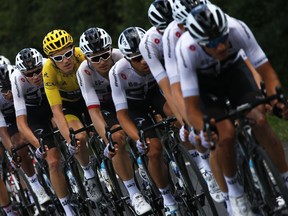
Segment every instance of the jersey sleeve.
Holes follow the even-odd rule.
[[[23,91],[23,86],[26,81],[27,83],[27,80],[23,77],[21,76],[19,71],[14,71],[14,72],[11,77],[11,83],[13,98],[15,110],[16,117],[22,115],[27,115],[27,112],[25,99]]]
[[[158,34],[158,35],[154,34],[151,30],[147,31],[145,36],[141,41],[139,45],[139,49],[143,57],[147,63],[149,67],[152,74],[157,82],[159,83],[159,81],[166,77],[167,77],[167,75],[163,64],[164,64],[162,45],[162,35]]]
[[[123,84],[123,79],[120,78],[118,70],[119,70],[118,66],[121,61],[127,61],[124,59],[122,60],[121,60],[114,65],[109,72],[109,77],[112,93],[112,98],[117,112],[118,111],[124,109],[128,109],[128,105],[126,97],[125,86],[124,82]]]
[[[87,61],[84,61],[80,66],[78,69],[77,74],[77,78],[81,91],[82,94],[85,101],[86,105],[88,109],[94,107],[100,107],[100,102],[96,92],[93,85],[93,79],[91,75],[92,71],[87,67]]]
[[[166,29],[163,36],[163,50],[165,62],[165,65],[166,71],[171,85],[172,84],[179,82],[180,82],[180,77],[178,72],[177,63],[175,52],[176,43],[181,35],[181,33],[180,28],[178,31],[171,28],[172,29],[168,28],[170,29]]]
[[[57,77],[56,70],[53,65],[53,63],[51,59],[48,59],[45,63],[43,67],[43,71],[42,73],[44,85],[45,92],[50,105],[51,106],[58,104],[62,104],[62,101],[58,86],[57,85]]]
[[[245,52],[253,66],[256,68],[260,66],[264,63],[268,61],[268,60],[264,52],[261,47],[260,47],[253,34],[249,27],[243,22],[239,20],[233,19],[235,18],[230,18],[232,23],[234,22],[236,27],[232,28],[232,32],[231,33],[236,40],[238,45],[242,47]]]
[[[199,96],[199,92],[198,81],[196,71],[197,57],[196,46],[190,45],[192,46],[186,45],[186,41],[180,39],[177,44],[176,47],[176,51],[177,63],[180,76],[180,80],[183,97],[195,96]]]

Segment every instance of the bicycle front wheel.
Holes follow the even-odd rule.
[[[179,168],[180,173],[180,177],[182,181],[185,195],[181,197],[186,197],[185,201],[191,212],[195,215],[203,215],[207,216],[211,215],[216,216],[218,215],[215,205],[212,198],[211,198],[207,184],[202,175],[199,169],[191,157],[187,150],[183,145],[179,144],[173,153],[173,159]]]
[[[253,159],[256,173],[259,177],[259,183],[261,187],[261,194],[266,205],[271,213],[271,214],[282,211],[282,210],[287,209],[288,205],[288,190],[281,175],[272,162],[270,158],[264,150],[259,146],[254,151],[255,156]]]

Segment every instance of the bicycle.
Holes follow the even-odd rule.
[[[89,142],[93,155],[92,161],[93,161],[94,168],[99,175],[99,178],[103,179],[104,182],[102,190],[104,195],[102,199],[97,205],[99,211],[101,215],[107,215],[122,216],[126,215],[128,216],[132,216],[136,215],[131,205],[129,196],[125,195],[124,194],[121,188],[120,183],[115,172],[111,158],[104,157],[103,152],[106,145],[96,132],[92,124],[90,127],[93,127],[93,135],[90,137]],[[106,136],[109,142],[109,150],[113,151],[114,147],[114,143],[112,139],[112,134],[122,129],[121,127],[116,128],[111,130],[106,126]]]
[[[62,153],[64,160],[66,173],[71,173],[70,177],[73,177],[72,182],[70,181],[71,179],[67,177],[68,178],[70,183],[78,185],[76,187],[77,193],[73,193],[74,198],[76,207],[79,215],[86,215],[88,216],[97,214],[96,205],[94,202],[89,199],[87,195],[86,190],[83,184],[83,178],[82,174],[79,169],[79,165],[73,155],[71,155],[66,144],[65,142],[62,149]],[[76,134],[84,131],[88,128],[84,127],[74,131],[74,129],[73,128],[69,128],[70,137],[71,141],[71,145],[76,146],[76,144],[77,140],[75,136]],[[100,181],[97,175],[96,174],[96,179],[99,183]],[[73,188],[75,188],[74,185]]]
[[[255,121],[246,117],[246,113],[258,105],[268,103],[273,100],[277,99],[287,105],[286,100],[280,88],[276,88],[276,94],[250,103],[243,104],[229,111],[226,115],[216,118],[216,122],[226,119],[232,119],[235,123],[237,139],[238,157],[238,169],[240,180],[243,185],[249,201],[254,212],[264,215],[271,215],[276,214],[288,208],[288,190],[283,180],[278,171],[265,151],[261,146],[253,135],[252,128],[255,123]],[[277,201],[280,197],[284,200],[284,204],[280,207]],[[209,126],[207,119],[205,125],[207,131],[211,132]]]
[[[155,123],[151,126],[144,129],[140,129],[140,133],[142,137],[141,140],[146,140],[143,136],[144,132],[153,129],[157,128],[161,130],[161,142],[163,145],[165,158],[170,171],[172,185],[174,188],[175,197],[176,197],[181,207],[182,212],[186,215],[218,215],[217,211],[212,198],[211,198],[207,184],[202,175],[199,169],[191,157],[187,150],[180,142],[177,138],[173,127],[171,123],[176,121],[176,117],[169,117],[157,123]]]
[[[16,188],[18,197],[15,199],[19,199],[19,203],[23,204],[23,208],[19,208],[23,210],[24,209],[25,214],[30,215],[34,215],[35,212],[38,211],[38,215],[43,216],[45,215],[45,213],[42,209],[40,203],[39,205],[38,199],[31,186],[28,179],[27,178],[25,173],[21,167],[20,166],[21,158],[17,155],[17,151],[28,146],[29,146],[29,144],[25,144],[16,148],[11,148],[11,152],[12,156],[11,157],[7,150],[5,150],[5,154],[8,162],[10,165],[10,169],[9,174],[10,172],[10,177],[12,178]],[[15,165],[15,161],[17,161],[17,164]]]

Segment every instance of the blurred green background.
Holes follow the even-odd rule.
[[[76,0],[63,1],[50,0],[46,1],[38,0],[10,0],[8,1],[1,1],[0,8],[0,54],[9,58],[13,65],[15,56],[17,52],[26,47],[33,47],[42,52],[42,41],[44,37],[49,31],[59,28],[67,30],[74,38],[76,44],[78,44],[79,38],[83,31],[90,27],[103,27],[112,37],[115,48],[117,45],[117,39],[122,30],[130,26],[139,26],[147,29],[151,26],[147,18],[147,10],[152,1],[142,0],[107,0],[99,1],[86,0],[82,1]],[[287,93],[288,73],[286,72],[288,64],[288,45],[287,41],[288,35],[288,1],[282,0],[263,0],[259,1],[247,0],[211,0],[211,2],[216,4],[222,8],[225,12],[232,16],[242,20],[251,28],[260,45],[267,55],[278,74],[281,80],[285,92]],[[274,118],[269,119],[282,140],[288,140],[287,127],[287,123]]]

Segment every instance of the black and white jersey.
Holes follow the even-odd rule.
[[[241,21],[231,17],[227,16],[228,20],[229,30],[229,35],[228,40],[229,42],[228,57],[224,64],[218,60],[208,55],[200,45],[190,36],[189,32],[185,32],[181,37],[178,42],[176,46],[177,67],[180,74],[180,78],[183,97],[194,96],[199,95],[199,90],[197,77],[197,73],[208,74],[214,74],[215,76],[220,73],[224,66],[234,61],[240,57],[244,59],[248,57],[253,66],[256,68],[268,61],[267,57],[255,39],[250,29]]]
[[[78,69],[77,73],[77,77],[79,85],[81,89],[82,94],[88,108],[91,106],[100,106],[101,101],[102,102],[112,102],[112,97],[111,92],[110,81],[105,78],[94,68],[90,64],[89,65],[87,60],[83,61]],[[123,56],[119,49],[113,49],[112,52],[112,59],[115,63],[121,59],[123,58]]]
[[[152,88],[157,84],[152,74],[153,73],[143,76],[139,75],[134,69],[129,62],[125,59],[121,59],[112,67],[109,73],[109,78],[112,91],[112,96],[115,107],[117,111],[124,109],[128,109],[127,98],[133,100],[145,100],[148,90]]]

